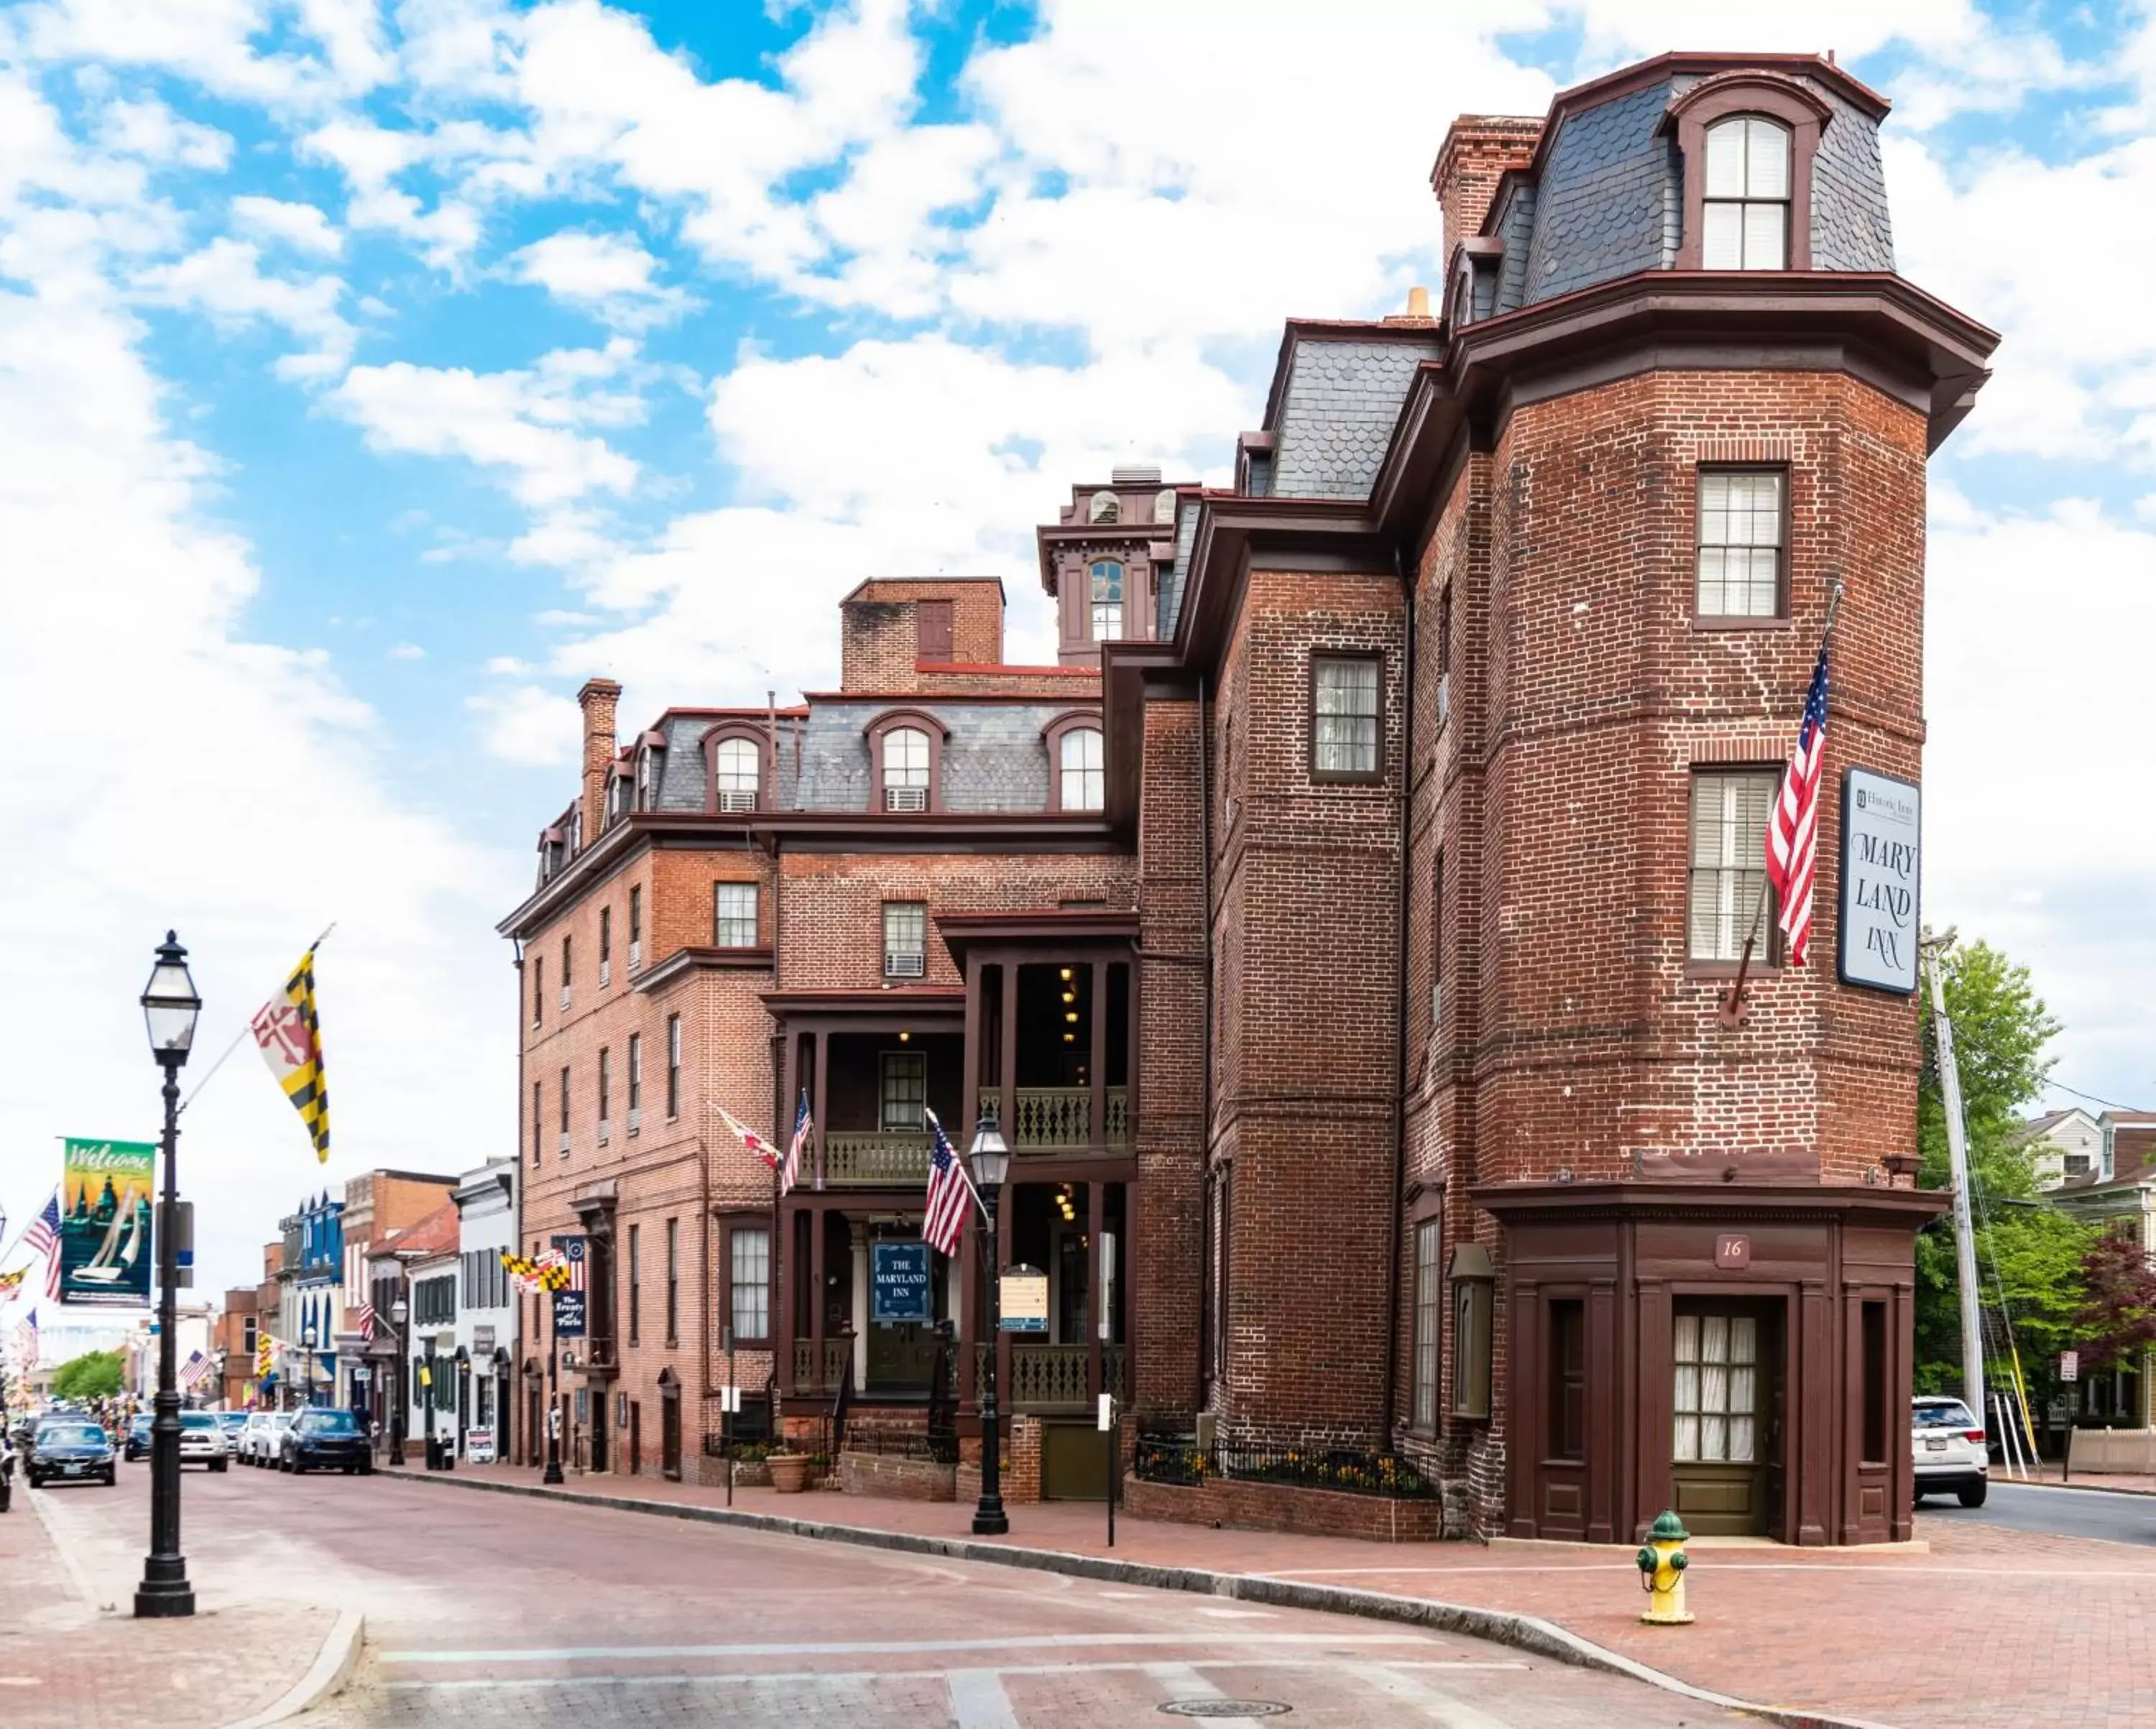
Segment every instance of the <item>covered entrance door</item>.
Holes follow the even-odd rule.
[[[1672,1475],[1674,1506],[1689,1530],[1699,1535],[1764,1535],[1779,1521],[1779,1447],[1783,1353],[1776,1308],[1768,1303],[1720,1301],[1679,1303],[1673,1318]]]
[[[937,1362],[942,1273],[937,1257],[919,1237],[917,1225],[911,1234],[877,1237],[868,1244],[869,1290],[865,1390],[871,1395],[927,1396]]]

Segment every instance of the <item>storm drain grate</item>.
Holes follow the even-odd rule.
[[[1160,1705],[1158,1709],[1160,1713],[1182,1718],[1241,1718],[1276,1716],[1290,1713],[1293,1707],[1285,1703],[1275,1701],[1206,1698],[1175,1701]]]

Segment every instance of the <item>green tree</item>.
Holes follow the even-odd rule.
[[[1948,947],[1941,961],[1964,1103],[1977,1224],[1977,1265],[1984,1302],[1995,1309],[2004,1298],[2033,1410],[2043,1410],[2051,1393],[2056,1354],[2080,1338],[2088,1297],[2082,1263],[2092,1237],[2088,1228],[2037,1202],[2032,1160],[2021,1129],[2025,1111],[2039,1093],[2052,1062],[2044,1050],[2061,1029],[2035,991],[2028,972],[1986,942]],[[1922,1231],[1917,1243],[1916,1381],[1919,1391],[1961,1391],[1958,1281],[1950,1214]],[[1950,1186],[1950,1166],[1933,1017],[1928,984],[1919,996],[1924,1058],[1917,1108],[1922,1186],[1943,1189]]]
[[[121,1353],[116,1351],[87,1352],[73,1358],[55,1371],[51,1388],[56,1398],[75,1401],[116,1396],[122,1386],[122,1365]]]

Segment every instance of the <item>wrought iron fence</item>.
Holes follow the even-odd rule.
[[[1426,1498],[1436,1496],[1436,1487],[1416,1466],[1397,1455],[1317,1445],[1294,1448],[1270,1448],[1222,1444],[1202,1449],[1192,1439],[1141,1436],[1136,1443],[1132,1473],[1142,1480],[1183,1486],[1199,1486],[1215,1480],[1265,1482],[1397,1499]]]
[[[955,1465],[959,1460],[958,1438],[954,1429],[901,1430],[850,1426],[844,1439],[843,1451],[923,1460],[942,1465]]]

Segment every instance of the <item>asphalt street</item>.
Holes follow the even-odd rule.
[[[1235,1726],[1278,1717],[1318,1729],[1425,1723],[1464,1729],[1580,1729],[1622,1721],[1630,1729],[1743,1721],[1645,1685],[1455,1635],[1065,1578],[381,1479],[307,1478],[240,1470],[186,1478],[184,1548],[203,1598],[236,1592],[360,1608],[368,1618],[368,1654],[346,1692],[300,1721],[310,1729],[484,1729],[497,1725],[959,1726],[963,1729],[1135,1724],[1192,1716]],[[64,1544],[88,1571],[123,1577],[137,1564],[146,1527],[146,1470],[133,1469],[117,1489],[63,1489],[44,1503]]]
[[[1920,1504],[1917,1520],[1919,1537],[1932,1521],[1992,1524],[2035,1533],[2095,1538],[2137,1545],[2156,1545],[2156,1496],[2051,1485],[2020,1485],[2004,1480],[1994,1468],[1984,1507],[1964,1510],[1949,1495],[1929,1499]]]

